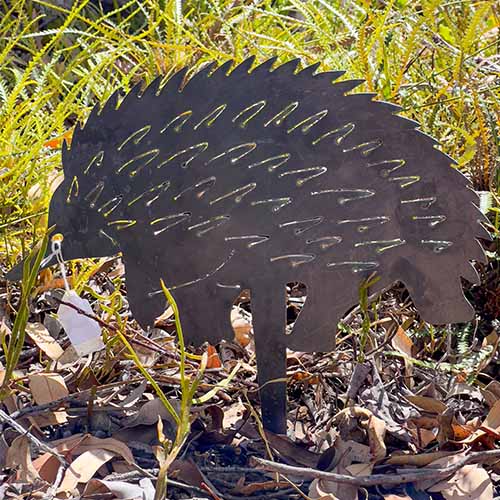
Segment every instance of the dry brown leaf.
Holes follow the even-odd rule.
[[[234,403],[230,406],[224,409],[223,426],[224,429],[228,429],[234,426],[234,424],[242,419],[245,414],[246,414],[247,410],[244,404],[240,400],[239,402]]]
[[[314,500],[358,500],[358,488],[352,485],[329,481],[322,479],[314,479],[309,488],[308,497]],[[348,473],[344,468],[335,468],[332,472],[344,474]]]
[[[30,483],[40,478],[39,474],[33,465],[31,458],[29,441],[26,436],[18,436],[13,441],[7,452],[6,459],[6,467],[17,471],[17,480]]]
[[[414,345],[412,341],[405,331],[401,326],[398,326],[397,330],[394,336],[391,341],[392,345],[394,348],[408,357],[411,358],[414,347]]]
[[[84,439],[79,444],[73,448],[72,453],[76,455],[82,454],[92,450],[101,449],[108,451],[122,458],[131,464],[135,463],[133,455],[129,447],[125,443],[113,438],[100,438],[90,435],[86,435]]]
[[[437,451],[438,452],[424,453],[416,455],[410,454],[403,454],[393,455],[388,458],[385,462],[386,464],[397,465],[408,465],[412,466],[421,467],[426,466],[435,461],[442,458],[455,454],[457,452]]]
[[[440,414],[446,411],[447,407],[445,403],[436,399],[430,397],[420,396],[405,396],[408,401],[409,401],[419,408],[429,413]]]
[[[43,324],[38,322],[34,323],[28,323],[26,326],[26,333],[40,349],[42,351],[53,360],[60,358],[64,351],[58,343],[50,334]]]
[[[499,382],[495,380],[492,381],[484,388],[494,394],[497,398],[498,399],[500,399],[500,382]]]
[[[251,334],[252,326],[247,319],[243,317],[240,313],[237,308],[233,308],[231,312],[231,322],[235,337],[236,342],[245,347],[250,343],[251,339]]]
[[[29,385],[33,398],[37,404],[45,404],[68,396],[69,392],[62,376],[56,373],[46,372],[35,374],[29,376]],[[36,417],[36,421],[40,426],[58,424],[67,422],[67,415],[65,411],[57,411],[55,412],[47,412],[47,415],[41,415]]]
[[[210,369],[217,368],[221,368],[222,364],[218,354],[217,351],[213,345],[209,344],[208,343],[207,350],[207,356],[208,356],[206,368]]]
[[[251,495],[257,492],[264,491],[272,490],[276,488],[285,488],[290,486],[290,483],[283,481],[276,481],[270,480],[268,481],[251,483],[247,485],[237,485],[232,491],[241,495]]]
[[[134,427],[140,425],[156,425],[160,415],[162,419],[174,424],[174,420],[173,418],[159,398],[156,398],[147,402],[140,408],[138,413],[127,419],[124,423],[124,427],[127,428]],[[170,400],[170,402],[178,414],[180,411],[180,405],[178,400]]]
[[[479,429],[476,430],[467,437],[459,442],[468,444],[472,443],[486,435],[491,435],[496,439],[500,439],[500,400],[498,400],[491,408],[488,414],[482,423]]]
[[[440,492],[446,500],[493,500],[493,486],[489,476],[485,469],[478,465],[474,464],[465,466],[455,473],[452,478],[440,482],[429,488],[427,491],[432,492]]]
[[[144,478],[140,480],[138,485],[132,484],[127,482],[114,480],[110,481],[99,479],[91,479],[86,486],[82,498],[93,498],[97,499],[102,498],[114,498],[122,500],[134,500],[138,499],[145,500],[153,500],[155,491],[154,487],[150,479]]]
[[[431,468],[445,468],[453,465],[465,458],[466,452],[455,453],[455,454],[444,457],[439,458],[431,462],[428,467]],[[442,480],[438,479],[434,479],[415,481],[415,487],[420,490],[427,490]]]
[[[500,401],[499,399],[490,410],[487,416],[483,422],[481,426],[482,427],[488,428],[496,431],[500,431]]]
[[[74,460],[66,471],[62,481],[57,491],[60,492],[70,492],[76,487],[78,483],[86,483],[91,479],[101,466],[110,460],[115,457],[115,453],[108,450],[100,449],[92,449],[81,454],[78,458]]]
[[[368,437],[369,441],[370,450],[374,461],[376,462],[381,460],[385,458],[387,452],[385,442],[384,442],[386,431],[386,425],[384,421],[374,415],[372,415],[369,419],[367,426]]]

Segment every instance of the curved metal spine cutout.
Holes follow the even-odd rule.
[[[425,245],[432,245],[434,253],[440,253],[444,250],[447,249],[453,245],[453,242],[449,241],[441,240],[421,240],[421,243]]]
[[[328,168],[324,166],[320,166],[316,167],[312,167],[303,169],[293,170],[285,172],[279,174],[278,177],[281,178],[288,175],[293,175],[311,172],[316,172],[315,174],[299,179],[295,182],[297,186],[302,186],[306,182],[326,173],[328,170]]]
[[[169,128],[173,125],[173,130],[178,133],[180,132],[183,126],[190,118],[193,112],[192,110],[188,110],[178,115],[170,121],[167,124],[164,128],[160,130],[161,135]]]
[[[196,130],[202,125],[205,124],[207,128],[208,127],[212,126],[219,116],[223,113],[227,106],[227,104],[224,104],[219,106],[212,111],[201,120],[195,125],[194,125],[193,129]]]
[[[71,203],[72,198],[74,198],[78,197],[79,193],[79,188],[78,177],[74,176],[71,183],[70,187],[68,191],[68,194],[66,198],[66,203]]]
[[[118,248],[119,246],[118,242],[112,237],[103,230],[101,228],[98,233],[105,237],[109,240],[110,240],[112,244]]]
[[[277,126],[280,126],[287,117],[299,106],[299,102],[295,101],[286,106],[283,110],[280,111],[270,119],[264,123],[264,127],[268,126],[272,123]]]
[[[272,162],[277,161],[268,167],[268,171],[271,172],[278,168],[284,164],[290,159],[291,155],[290,153],[283,154],[272,157],[266,159],[252,164],[248,166],[249,169],[265,165]]]
[[[301,128],[301,132],[305,134],[309,132],[311,129],[313,127],[325,117],[328,113],[328,108],[308,117],[287,130],[287,133],[290,133],[294,131],[298,128]]]
[[[263,200],[253,201],[251,202],[251,206],[256,206],[264,204],[276,204],[276,206],[272,208],[272,212],[277,212],[283,208],[284,207],[292,203],[292,201],[291,197],[284,197],[280,198],[275,198]]]
[[[169,289],[172,290],[178,289],[198,283],[214,275],[224,267],[232,258],[235,254],[235,250],[233,249],[223,262],[213,270],[206,274],[201,277],[194,280],[177,285],[169,286]],[[163,294],[163,290],[158,290],[148,293],[148,297],[152,297],[158,294]]]
[[[102,150],[95,155],[83,171],[85,175],[87,175],[93,166],[100,167],[102,164],[104,156],[104,151]]]
[[[241,285],[237,284],[235,285],[231,285],[223,284],[218,282],[216,285],[217,287],[225,289],[232,289],[239,290],[241,289]]]
[[[243,200],[242,199],[257,187],[257,183],[251,183],[236,189],[209,202],[209,206],[219,202],[231,197],[235,196],[234,202],[239,203]]]
[[[187,193],[198,189],[203,186],[207,185],[207,187],[196,194],[196,198],[201,198],[216,182],[216,176],[211,176],[211,177],[204,179],[196,184],[185,189],[173,197],[173,200],[176,201],[182,196]]]
[[[152,203],[158,199],[163,192],[167,191],[171,184],[168,180],[164,182],[145,191],[141,194],[128,203],[127,206],[131,206],[149,194],[159,193],[158,194],[146,202],[146,206],[150,207]]]
[[[125,145],[131,141],[132,141],[134,145],[138,145],[141,140],[149,133],[152,127],[151,125],[148,125],[134,132],[130,135],[118,146],[117,151],[121,151]]]
[[[233,236],[225,237],[225,241],[252,240],[250,239],[255,240],[256,239],[258,241],[253,241],[248,244],[246,248],[250,248],[269,240],[270,238],[269,236],[261,235],[245,235],[243,236]]]
[[[311,192],[311,196],[314,196],[326,194],[352,193],[353,193],[353,196],[347,197],[342,197],[338,199],[338,203],[342,205],[346,203],[351,201],[355,201],[371,197],[377,193],[373,190],[367,189],[355,189],[340,188],[336,189],[328,189],[317,191]]]
[[[353,272],[355,273],[367,271],[375,269],[379,266],[379,263],[374,261],[346,261],[342,262],[336,262],[328,263],[327,266],[328,268],[335,267],[343,267],[347,266],[351,267]]]
[[[223,215],[221,216],[216,216],[209,219],[200,223],[188,227],[188,230],[200,229],[196,234],[201,237],[208,232],[230,221],[230,215]]]
[[[435,227],[446,220],[446,216],[444,215],[430,215],[428,216],[412,216],[412,220],[416,221],[417,220],[425,220],[429,221],[428,226],[433,228]]]
[[[256,149],[257,145],[256,143],[244,143],[239,145],[232,147],[225,151],[215,156],[206,162],[205,165],[208,165],[213,162],[240,149],[243,149],[243,153],[230,159],[231,164],[236,162]]]
[[[123,170],[127,168],[135,162],[149,157],[146,162],[142,164],[138,168],[134,170],[129,173],[129,177],[133,177],[160,155],[160,149],[154,149],[149,151],[148,151],[135,156],[130,160],[125,163],[116,170],[119,175]]]
[[[292,268],[302,264],[308,263],[314,260],[317,257],[313,254],[289,254],[287,255],[282,255],[269,258],[270,262],[276,262],[284,260],[291,260]]]
[[[294,229],[294,234],[299,235],[323,222],[325,218],[324,216],[320,216],[308,219],[291,221],[279,224],[279,228],[283,228],[300,225],[305,225],[305,227],[298,228]]]
[[[372,152],[382,146],[383,142],[379,139],[375,139],[377,140],[370,141],[356,145],[352,147],[341,150],[345,153],[360,150],[363,156],[368,156]]]
[[[239,126],[242,128],[246,127],[247,123],[260,113],[267,104],[265,100],[257,102],[248,107],[244,109],[233,118],[231,122],[235,123],[241,118],[243,117],[256,107],[257,109],[242,121]]]
[[[319,243],[321,249],[326,249],[341,243],[342,241],[342,237],[338,236],[324,236],[326,237],[321,237],[313,239],[310,239],[306,240],[306,244],[311,245],[309,244],[314,244]]]
[[[184,154],[194,151],[196,152],[188,159],[181,164],[182,168],[186,168],[195,158],[208,149],[208,142],[204,142],[189,147],[185,149],[178,152],[171,156],[166,160],[157,165],[157,169],[162,168],[167,164]]]
[[[169,224],[168,224],[162,228],[153,232],[153,235],[156,236],[169,229],[185,221],[190,219],[192,214],[189,212],[180,213],[166,216],[154,220],[150,222],[151,226],[158,224],[162,222],[175,221]]]
[[[365,166],[369,168],[373,167],[377,167],[396,164],[396,166],[389,168],[384,168],[380,171],[380,175],[385,178],[389,176],[392,173],[403,167],[406,163],[406,160],[402,159],[394,159],[392,160],[386,160],[374,163],[370,163]]]
[[[437,197],[427,197],[425,198],[419,198],[407,200],[401,200],[400,203],[403,204],[409,204],[418,203],[422,204],[422,208],[424,209],[428,209],[433,204],[437,201]]]
[[[340,127],[330,131],[323,134],[314,140],[312,141],[312,145],[317,145],[321,141],[331,136],[331,135],[335,135],[341,133],[341,135],[335,139],[335,143],[338,145],[350,134],[354,131],[355,127],[355,123],[350,122]]]
[[[90,203],[89,204],[90,208],[94,208],[100,196],[101,195],[105,185],[103,181],[101,181],[85,196],[85,200],[89,201]]]
[[[109,226],[116,226],[116,230],[120,230],[134,226],[137,222],[137,220],[131,219],[120,219],[122,220],[111,221],[106,224]]]
[[[387,240],[383,240],[365,241],[356,243],[353,247],[358,247],[376,245],[382,245],[376,249],[376,253],[382,253],[387,250],[406,244],[406,240],[398,239]]]
[[[98,210],[98,212],[103,212],[104,217],[107,217],[119,206],[123,199],[123,195],[119,195],[104,203]],[[108,209],[105,211],[103,210]]]
[[[390,217],[386,216],[377,216],[375,217],[371,217],[355,219],[346,219],[338,221],[337,220],[337,224],[347,224],[351,223],[355,224],[364,223],[358,227],[358,232],[362,232],[368,229],[372,223],[381,225],[386,223],[390,221]]]
[[[412,176],[394,177],[388,178],[388,181],[394,182],[400,182],[400,186],[401,188],[405,188],[411,185],[420,181],[421,177],[417,175]]]

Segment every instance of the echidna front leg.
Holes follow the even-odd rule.
[[[264,286],[252,287],[252,312],[258,375],[258,380],[262,412],[263,424],[266,429],[278,434],[286,434],[286,347],[285,336],[286,314],[286,301],[285,286],[270,289],[268,281]]]

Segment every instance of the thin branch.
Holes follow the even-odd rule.
[[[251,457],[251,463],[259,469],[302,478],[311,479],[315,478],[362,487],[368,487],[378,485],[395,485],[431,479],[443,479],[452,475],[466,465],[472,463],[483,462],[491,459],[500,458],[500,450],[489,450],[480,452],[471,453],[456,463],[447,467],[441,468],[436,468],[428,467],[399,474],[375,474],[368,476],[353,476],[322,471],[309,468],[292,466],[271,461],[256,457]]]
[[[41,441],[35,436],[17,422],[10,416],[2,410],[0,408],[0,418],[3,422],[7,423],[15,430],[20,434],[26,436],[37,448],[46,452],[56,457],[63,467],[68,467],[69,465],[63,456],[53,449]]]

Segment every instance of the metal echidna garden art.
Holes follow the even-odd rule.
[[[64,180],[51,199],[48,224],[64,235],[64,260],[123,254],[129,302],[134,318],[145,328],[166,308],[159,278],[164,278],[180,308],[186,340],[195,344],[233,339],[229,310],[243,289],[250,289],[264,427],[280,434],[286,431],[286,347],[304,352],[333,350],[336,326],[342,315],[358,302],[359,284],[374,272],[380,277],[372,292],[402,281],[424,320],[436,324],[469,321],[474,311],[462,292],[461,277],[476,284],[479,278],[469,260],[484,260],[483,250],[475,237],[489,238],[466,178],[451,166],[452,160],[436,148],[437,142],[416,129],[417,123],[394,114],[401,109],[393,104],[373,101],[373,94],[345,95],[363,81],[336,81],[344,72],[315,73],[318,64],[297,72],[297,59],[273,69],[274,58],[252,69],[253,57],[231,70],[233,62],[205,67],[185,83],[186,69],[180,71],[161,88],[159,78],[142,93],[138,85],[119,104],[116,92],[100,111],[95,107],[84,126],[75,130],[71,148],[63,147]],[[307,299],[290,335],[285,334],[286,283],[299,281],[307,286]]]

